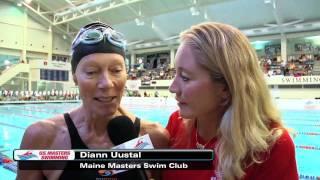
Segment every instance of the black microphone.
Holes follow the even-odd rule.
[[[132,121],[129,117],[125,116],[118,116],[110,120],[110,121],[107,127],[108,133],[109,136],[114,145],[118,145],[138,137],[138,132],[136,132],[136,130]]]
[[[125,116],[118,116],[110,120],[110,121],[107,126],[108,136],[109,134],[110,139],[113,143],[116,146],[120,144],[124,143],[138,137],[139,133],[140,132],[137,132],[134,125],[132,121],[129,117]],[[117,178],[122,179],[129,179],[146,180],[148,179],[146,174],[144,170],[141,170],[137,169],[135,170],[129,170],[125,172],[118,174],[116,174]]]

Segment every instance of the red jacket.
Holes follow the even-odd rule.
[[[247,174],[241,179],[248,180],[298,180],[298,176],[296,163],[295,156],[295,148],[292,140],[287,131],[284,132],[272,148],[266,159],[263,163],[259,164],[253,164],[243,171]],[[191,133],[191,136],[184,136],[186,133],[186,128],[182,118],[179,115],[179,111],[173,113],[170,117],[167,127],[166,127],[170,134],[170,144],[171,148],[180,149],[196,149],[196,144],[195,135],[196,131],[194,127]],[[210,170],[167,170],[163,171],[162,175],[162,179],[167,180],[191,180],[195,179],[204,180],[212,180],[219,179],[219,173],[214,172],[217,170],[214,169]],[[207,147],[214,147],[217,140],[216,139],[209,143]],[[216,161],[214,163],[216,165],[218,156],[215,154]],[[217,166],[215,165],[212,167],[214,168]],[[198,141],[202,141],[200,138]]]

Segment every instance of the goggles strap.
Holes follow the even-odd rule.
[[[121,33],[114,32],[113,28],[103,23],[96,22],[96,23],[89,24],[80,30],[72,44],[72,55],[71,60],[72,72],[75,73],[76,68],[81,59],[86,56],[95,53],[115,53],[121,55],[125,60],[125,41]],[[95,41],[97,42],[91,41],[94,43],[85,43],[86,40],[81,39],[90,29],[95,29],[100,32],[103,37],[101,40]],[[113,38],[113,36],[115,37],[117,38]],[[88,42],[90,41],[89,39]]]
[[[106,40],[103,40],[97,43],[92,44],[88,44],[80,43],[73,49],[71,61],[72,68],[72,72],[75,73],[76,68],[81,59],[85,56],[95,53],[115,53],[121,55],[125,60],[125,49],[121,47],[116,46],[111,43],[105,38],[102,38]]]

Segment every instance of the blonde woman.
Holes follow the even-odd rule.
[[[166,180],[191,179],[279,179],[298,180],[294,144],[280,118],[278,111],[274,106],[255,52],[245,35],[232,26],[211,22],[193,26],[181,34],[181,42],[176,57],[176,75],[169,89],[176,97],[180,109],[171,115],[167,128],[170,134],[170,148],[184,148],[213,149],[215,153],[215,158],[212,170],[167,170],[162,173],[162,178]]]

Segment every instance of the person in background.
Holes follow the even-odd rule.
[[[161,178],[167,180],[208,179],[221,179],[225,180],[240,179],[252,179],[297,180],[298,176],[295,155],[295,147],[289,134],[282,122],[278,111],[272,103],[272,99],[265,81],[263,73],[259,66],[257,56],[248,39],[240,30],[228,25],[213,22],[209,22],[193,26],[181,34],[181,43],[177,51],[175,68],[177,72],[169,89],[175,96],[180,109],[172,114],[166,127],[170,135],[169,144],[171,148],[184,149],[211,149],[215,152],[212,170],[164,170]]]
[[[160,92],[156,91],[155,90],[154,97],[159,97],[159,93]]]
[[[140,120],[132,114],[121,108],[120,104],[125,87],[127,76],[125,66],[125,41],[121,34],[108,25],[98,22],[89,24],[83,27],[75,38],[72,44],[72,58],[71,62],[73,79],[76,85],[78,85],[82,103],[79,107],[68,112],[45,120],[36,122],[28,127],[25,132],[21,144],[21,149],[111,149],[114,145],[110,139],[106,128],[110,120],[117,116],[124,115],[128,116],[133,122],[140,135],[148,133],[156,149],[166,147],[168,136],[165,129],[158,124]],[[69,170],[18,170],[17,179],[29,180],[48,179],[100,179],[98,171],[90,170],[73,171]]]

